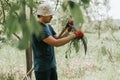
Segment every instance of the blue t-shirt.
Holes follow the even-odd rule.
[[[44,39],[50,36],[54,36],[56,33],[53,29],[49,24],[45,25],[41,23],[40,22],[40,27],[41,29],[40,34],[41,35],[37,36],[34,34],[33,33],[32,40],[32,46],[33,50],[34,62],[34,67],[35,71],[42,71],[49,70],[51,68],[56,67],[56,62],[54,52],[54,46],[51,45],[44,42],[43,39]]]

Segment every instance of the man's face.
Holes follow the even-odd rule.
[[[47,16],[43,16],[43,19],[44,23],[49,23],[51,20],[53,16],[51,15]]]

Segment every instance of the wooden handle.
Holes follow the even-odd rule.
[[[62,36],[62,35],[66,30],[67,28],[66,27],[64,28],[63,29],[59,35],[58,38]]]

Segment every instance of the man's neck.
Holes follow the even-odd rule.
[[[41,17],[39,20],[40,23],[45,24],[46,24],[42,19]]]

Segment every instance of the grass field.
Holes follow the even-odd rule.
[[[71,53],[69,58],[67,60],[65,57],[65,51],[68,47],[68,45],[63,46],[58,48],[55,48],[56,53],[57,65],[58,74],[59,80],[120,80],[120,35],[120,31],[118,30],[113,33],[113,37],[109,31],[107,31],[100,35],[102,36],[99,39],[96,33],[86,34],[88,43],[88,48],[87,55],[84,54],[84,50],[82,44],[78,53],[75,53],[74,49]],[[26,66],[25,55],[25,51],[21,51],[16,48],[16,44],[17,44],[16,40],[14,37],[13,39],[6,42],[7,43],[0,42],[0,80],[22,80],[25,74]],[[34,77],[34,73],[33,76],[33,80],[35,80]],[[14,43],[15,41],[16,43]]]

